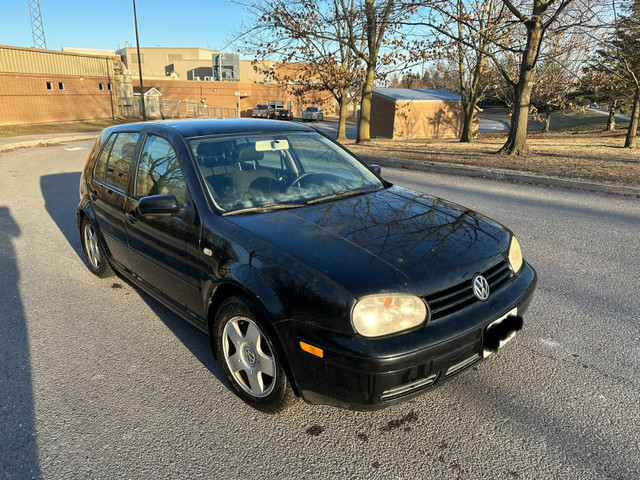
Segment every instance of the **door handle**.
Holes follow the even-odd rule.
[[[94,201],[97,201],[98,199],[98,195],[96,191],[92,191],[90,194],[90,198]]]
[[[129,222],[129,223],[134,224],[137,222],[137,218],[135,214],[135,212],[127,212],[126,215],[126,217]]]

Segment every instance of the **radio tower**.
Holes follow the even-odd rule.
[[[29,8],[30,12],[32,32],[33,38],[33,44],[34,48],[46,49],[46,43],[43,25],[41,16],[40,5],[39,0],[28,0]]]

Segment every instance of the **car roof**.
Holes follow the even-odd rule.
[[[316,132],[313,128],[304,125],[292,123],[283,123],[275,120],[234,118],[235,119],[204,119],[170,120],[162,121],[120,125],[116,127],[112,127],[113,130],[125,130],[133,128],[150,127],[156,126],[161,128],[163,127],[172,129],[185,138],[226,134],[257,133],[264,133],[290,131],[297,131]]]

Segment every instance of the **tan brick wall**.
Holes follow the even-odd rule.
[[[115,98],[108,89],[108,84],[114,82],[106,77],[84,77],[60,75],[4,73],[0,73],[0,125],[10,125],[44,123],[112,118],[114,114]],[[52,90],[47,90],[47,82],[51,82]],[[64,90],[59,89],[59,82],[64,84]],[[98,87],[102,82],[104,91]]]
[[[460,136],[463,122],[463,112],[460,102],[416,101],[397,101],[396,104],[393,131],[393,138],[448,138]]]

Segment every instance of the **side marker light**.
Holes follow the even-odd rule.
[[[300,341],[299,343],[302,350],[320,358],[323,358],[323,350],[317,347],[311,345],[307,343]]]

